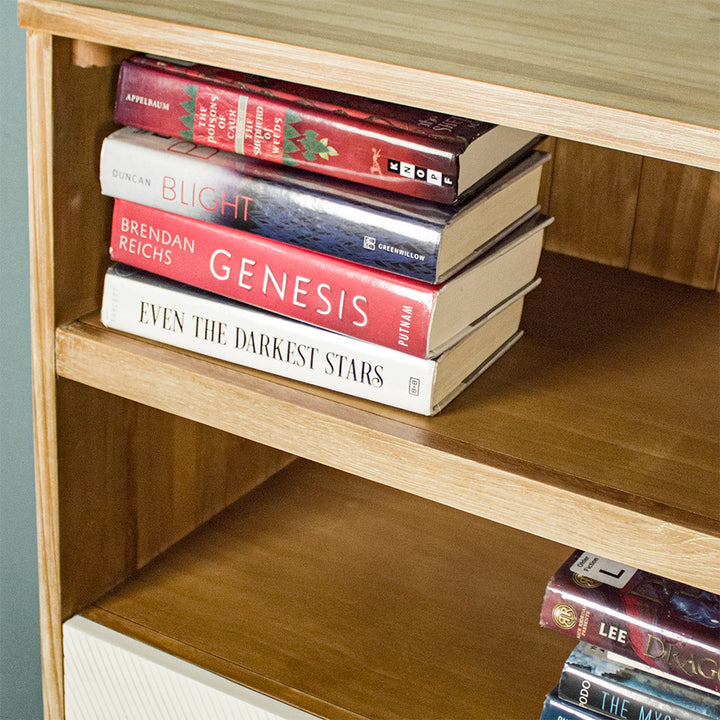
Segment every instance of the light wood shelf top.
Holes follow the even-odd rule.
[[[372,2],[324,0],[302,5],[286,0],[268,3],[263,0],[207,0],[181,3],[174,0],[82,0],[74,4],[53,0],[19,0],[19,19],[22,26],[100,43],[202,61],[471,116],[610,147],[720,170],[720,32],[720,5],[716,2],[658,3],[654,0],[602,3],[568,0],[529,4],[520,0],[490,0],[458,3],[451,0]]]
[[[542,285],[527,298],[524,337],[516,347],[435,418],[425,418],[253,372],[105,330],[97,321],[79,322],[58,329],[57,364],[60,375],[252,439],[568,545],[582,548],[719,592],[720,586],[720,348],[717,343],[720,309],[716,294],[546,252],[541,265]]]
[[[569,549],[307,461],[297,461],[184,540],[84,613],[90,618],[263,693],[317,715],[334,719],[461,720],[478,715],[499,720],[538,717],[545,693],[556,684],[558,669],[574,644],[573,639],[538,627],[544,586],[552,572],[569,555]]]

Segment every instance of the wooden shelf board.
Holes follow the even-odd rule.
[[[365,480],[304,461],[297,461],[180,543],[84,613],[92,619],[268,695],[325,718],[374,718],[378,720],[463,720],[483,709],[483,716],[504,720],[536,716],[575,641],[539,627],[539,610],[546,581],[570,550]]]
[[[20,25],[83,40],[217,64],[351,92],[360,88],[368,95],[532,129],[552,135],[699,166],[720,169],[720,97],[717,92],[716,68],[720,55],[720,43],[715,30],[719,13],[700,1],[659,7],[650,0],[608,5],[541,3],[530,7],[518,0],[491,0],[460,11],[448,0],[430,3],[356,3],[325,0],[305,8],[301,18],[295,3],[277,1],[271,10],[258,0],[230,3],[219,0],[179,5],[169,0],[130,2],[87,0],[76,4],[47,0],[19,0]]]
[[[324,463],[499,522],[717,591],[720,573],[720,349],[717,342],[719,311],[717,294],[547,253],[541,264],[542,285],[527,299],[524,339],[436,418],[426,418],[298,384],[108,331],[95,322],[80,322],[59,328],[57,342],[57,367],[61,376]]]

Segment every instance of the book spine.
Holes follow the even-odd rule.
[[[603,720],[602,716],[597,713],[559,698],[555,690],[547,696],[541,712],[539,720]],[[655,717],[647,720],[667,720],[664,718],[656,719]]]
[[[102,309],[102,322],[108,327],[138,336],[298,381],[422,414],[431,414],[433,389],[436,366],[435,361],[418,359],[369,343],[346,337],[183,286],[116,264],[106,275]]]
[[[254,165],[234,156],[188,143],[126,128],[107,137],[103,143],[100,167],[101,190],[104,194],[271,238],[286,243],[427,282],[435,282],[437,277],[437,258],[444,220],[433,221],[429,208],[425,217],[394,212],[387,203],[374,207],[330,190],[323,192],[313,178],[286,182],[284,169]]]
[[[609,602],[605,596],[595,597],[592,593],[600,583],[584,585],[575,583],[570,573],[559,573],[551,579],[546,589],[542,605],[540,621],[541,625],[628,658],[639,661],[680,679],[689,680],[700,687],[717,692],[719,687],[718,670],[720,666],[720,655],[717,649],[664,625],[663,618],[645,618],[640,610],[633,610],[634,596],[627,594],[622,601],[626,604],[619,604],[617,600]]]
[[[614,718],[621,720],[694,720],[707,720],[710,716],[701,714],[628,686],[619,681],[611,681],[606,678],[600,679],[584,669],[567,664],[562,672],[558,686],[559,697],[589,710],[595,711],[605,717]]]
[[[429,138],[406,132],[392,124],[368,123],[349,109],[339,108],[334,113],[305,99],[240,82],[225,83],[188,69],[183,73],[180,67],[165,68],[159,63],[130,61],[122,65],[118,82],[114,120],[120,123],[261,159],[443,203],[451,203],[457,198],[458,153],[447,151]]]
[[[427,356],[429,328],[438,290],[431,286],[233,229],[215,225],[121,200],[115,200],[111,234],[110,254],[114,260],[286,316],[422,358]]]
[[[607,650],[606,654],[608,661],[616,663],[621,663],[634,670],[640,670],[647,673],[652,676],[655,681],[662,681],[666,680],[675,683],[681,688],[691,692],[695,691],[708,692],[714,694],[719,699],[713,700],[718,706],[717,720],[720,720],[720,691],[710,689],[702,686],[692,681],[686,677],[681,677],[677,675],[672,675],[655,667],[642,662],[637,657],[633,658],[621,655],[612,651]]]

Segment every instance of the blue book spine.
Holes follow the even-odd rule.
[[[720,720],[720,695],[631,667],[608,657],[603,649],[582,642],[577,645],[565,663],[558,686],[558,695],[562,698],[595,711],[604,717],[625,720]]]

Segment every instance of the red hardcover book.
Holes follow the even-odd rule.
[[[528,153],[542,137],[536,133],[287,82],[202,65],[138,55],[122,63],[116,97],[115,119],[119,123],[254,157],[442,203],[452,203],[476,186],[496,177],[510,162]]]
[[[720,691],[720,596],[691,586],[580,551],[575,551],[553,576],[547,586],[541,610],[541,625],[561,632],[713,691]]]
[[[227,227],[116,199],[114,208],[110,252],[114,260],[304,322],[382,345],[419,357],[434,357],[472,330],[472,324],[534,279],[542,246],[543,230],[550,219],[537,215],[445,283],[433,285],[364,266]]]

